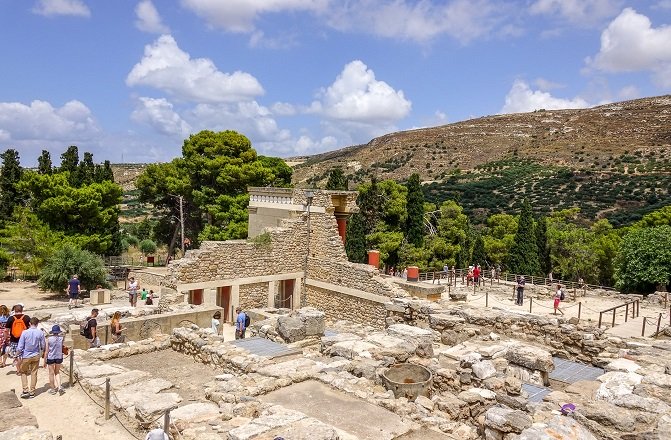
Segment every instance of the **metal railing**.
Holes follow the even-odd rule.
[[[624,317],[626,323],[629,315],[630,304],[631,305],[632,315],[632,319],[638,317],[640,313],[640,299],[635,299],[622,304],[606,309],[599,312],[599,316],[598,327],[600,328],[602,324],[603,313],[608,313],[612,311],[613,314],[612,319],[612,327],[615,327],[617,309],[624,307],[625,309],[625,313]]]

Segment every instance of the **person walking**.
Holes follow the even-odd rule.
[[[135,308],[137,303],[137,298],[139,286],[139,282],[134,279],[136,278],[132,277],[131,277],[129,281],[130,281],[128,286],[129,298],[130,305]]]
[[[117,310],[113,315],[110,322],[110,330],[112,334],[112,343],[122,343],[125,341],[125,337],[122,333],[125,329],[120,325],[121,313]]]
[[[74,274],[70,280],[68,281],[67,292],[69,296],[69,303],[68,308],[70,309],[74,307],[76,308],[78,299],[81,292],[81,284],[78,278],[78,275]]]
[[[9,346],[9,329],[7,328],[7,324],[9,317],[9,310],[7,306],[3,304],[4,305],[0,305],[0,368],[4,368],[6,365],[7,353]]]
[[[244,339],[246,330],[246,323],[247,319],[246,314],[242,311],[240,307],[236,307],[236,312],[237,313],[236,322],[235,339]]]
[[[211,323],[211,327],[215,334],[216,336],[220,333],[219,329],[220,323],[221,313],[220,311],[216,311],[213,315]]]
[[[559,308],[560,302],[564,299],[565,295],[563,290],[561,284],[558,283],[556,286],[556,290],[553,296],[554,302],[553,306],[554,308],[554,314],[556,315],[558,310],[564,316],[564,312]]]
[[[524,276],[520,276],[518,277],[517,286],[517,293],[516,300],[515,304],[521,306],[523,305],[524,298],[525,278]]]
[[[41,354],[46,346],[46,342],[44,334],[37,326],[39,322],[39,318],[33,317],[30,320],[30,328],[22,332],[17,347],[17,356],[21,377],[22,389],[22,393],[20,397],[26,399],[35,397],[35,390],[37,382],[37,376]],[[30,385],[28,382],[28,375],[30,375]]]
[[[60,373],[61,364],[63,363],[63,356],[68,351],[67,347],[64,347],[64,339],[60,326],[56,324],[52,328],[46,341],[46,348],[44,352],[44,368],[48,368],[49,382],[50,388],[49,393],[54,395],[58,393],[62,395],[64,391],[61,384]]]
[[[99,347],[100,343],[99,339],[97,335],[97,318],[99,310],[95,307],[91,312],[91,316],[87,317],[86,322],[83,328],[84,333],[84,337],[88,340],[91,348]]]
[[[7,350],[10,357],[14,358],[14,364],[16,368],[16,374],[20,374],[20,370],[19,359],[17,353],[17,349],[20,337],[25,330],[29,328],[30,324],[30,317],[23,313],[23,304],[17,304],[12,308],[13,314],[7,319],[7,329],[9,332],[9,344]]]

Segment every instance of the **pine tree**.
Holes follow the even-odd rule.
[[[330,171],[327,183],[325,189],[330,190],[348,190],[348,181],[344,174],[343,170],[340,168],[336,168]]]
[[[541,271],[541,275],[546,275],[550,273],[552,269],[551,265],[550,254],[547,237],[547,219],[541,216],[536,224],[536,240],[538,251],[538,257]]]
[[[415,173],[410,176],[406,186],[408,190],[407,199],[407,207],[406,234],[407,242],[418,248],[423,247],[424,241],[424,197],[421,186],[419,174]]]
[[[347,256],[349,261],[357,263],[365,263],[367,254],[363,217],[361,213],[354,213],[349,219],[347,226],[345,248]]]
[[[42,150],[42,152],[38,159],[38,174],[52,174],[52,162],[49,150]]]
[[[21,178],[23,171],[20,165],[20,160],[19,153],[13,149],[9,149],[0,155],[2,162],[2,167],[0,170],[0,220],[7,220],[13,215],[14,207],[19,203],[19,192],[16,185]]]
[[[518,229],[515,237],[515,241],[510,251],[508,258],[508,270],[513,273],[517,274],[536,275],[540,274],[540,268],[538,248],[534,231],[534,225],[532,209],[528,200],[525,200],[522,206],[522,210],[518,222]]]
[[[362,218],[364,233],[366,235],[373,233],[376,226],[382,217],[383,209],[383,197],[375,177],[373,177],[371,181],[371,186],[364,190],[360,190],[357,199],[357,206],[359,207]]]

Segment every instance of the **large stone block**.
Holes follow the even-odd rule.
[[[506,354],[506,359],[511,363],[530,369],[548,373],[554,370],[554,364],[551,353],[548,351],[534,346],[519,344],[510,346]]]
[[[527,414],[519,410],[515,410],[504,407],[491,407],[485,414],[485,426],[497,431],[505,433],[520,433],[532,425],[532,418]]]
[[[576,440],[597,440],[595,436],[586,428],[573,418],[562,416],[556,416],[544,423],[537,423],[523,431],[517,438],[519,440],[542,440],[553,439]]]
[[[278,325],[277,330],[278,334],[287,342],[296,342],[305,339],[306,335],[306,328],[303,321],[299,318],[295,316],[280,316],[277,321]]]
[[[391,336],[406,340],[417,345],[416,353],[417,355],[423,357],[433,357],[433,331],[412,326],[404,324],[395,324],[387,327],[387,333]]]

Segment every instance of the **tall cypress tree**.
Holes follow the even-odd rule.
[[[486,254],[484,245],[484,241],[481,233],[476,231],[476,237],[473,250],[472,257],[472,262],[477,265],[478,264],[485,268],[486,265]]]
[[[79,171],[78,167],[79,161],[78,146],[70,146],[65,152],[61,154],[61,164],[58,170],[60,172],[69,172],[70,176],[69,181],[72,186],[76,187],[80,187]]]
[[[418,173],[413,173],[410,177],[406,186],[408,190],[407,199],[407,209],[406,234],[407,242],[418,248],[422,247],[424,243],[424,196],[421,188],[420,177]]]
[[[49,150],[42,150],[42,152],[38,159],[38,174],[52,174],[52,162]]]
[[[357,204],[361,213],[365,236],[373,232],[379,220],[381,219],[383,210],[383,203],[384,201],[379,187],[377,183],[377,179],[373,177],[369,188],[363,191],[360,190],[357,199]]]
[[[345,250],[349,261],[357,263],[365,263],[367,253],[363,217],[361,213],[354,213],[349,219],[346,232]]]
[[[93,154],[89,152],[85,152],[82,160],[78,166],[78,173],[79,181],[81,185],[87,185],[95,182],[95,165],[93,161]]]
[[[525,198],[518,223],[518,228],[513,245],[508,256],[508,270],[513,273],[519,274],[536,275],[540,274],[539,252],[536,239],[532,209],[530,203]]]
[[[536,226],[536,241],[538,249],[538,257],[541,271],[541,275],[548,275],[552,269],[551,267],[550,252],[547,239],[547,218],[543,216],[538,219]]]
[[[19,192],[16,185],[21,178],[23,170],[20,165],[20,160],[19,153],[13,149],[9,149],[0,155],[2,162],[2,167],[0,170],[0,220],[7,220],[12,216],[14,208],[19,203]]]

